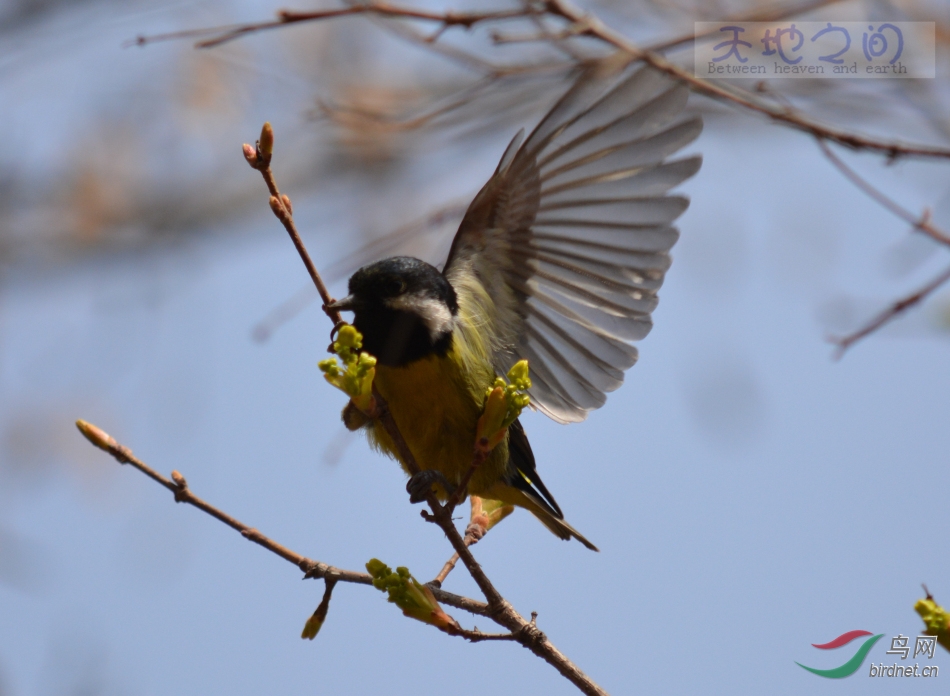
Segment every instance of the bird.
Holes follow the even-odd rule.
[[[702,156],[667,159],[700,136],[702,118],[683,114],[689,93],[685,86],[653,68],[614,60],[588,65],[525,139],[523,128],[509,143],[496,169],[468,207],[441,270],[421,260],[401,255],[365,265],[349,278],[347,296],[326,306],[332,310],[354,312],[353,325],[363,336],[363,350],[376,358],[375,386],[386,402],[398,429],[423,472],[419,484],[445,501],[471,467],[478,420],[493,382],[523,358],[530,364],[530,406],[559,423],[578,423],[603,404],[639,356],[633,344],[649,333],[659,290],[672,259],[668,253],[680,234],[672,223],[688,207],[688,199],[668,191],[698,172]],[[527,509],[560,539],[575,539],[594,551],[599,549],[569,523],[542,479],[520,418],[467,483],[470,494]],[[371,446],[407,466],[384,426],[348,405],[342,417],[349,430],[366,429]]]

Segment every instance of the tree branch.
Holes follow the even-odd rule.
[[[826,158],[849,180],[858,188],[892,213],[905,221],[915,229],[929,236],[937,242],[950,247],[950,235],[931,224],[929,213],[926,211],[919,217],[897,203],[869,183],[835,154],[822,139],[818,139],[818,144]]]
[[[388,19],[401,19],[439,23],[441,29],[459,25],[468,29],[477,24],[538,17],[545,15],[563,20],[568,24],[562,36],[556,32],[552,35],[563,40],[577,36],[592,37],[687,84],[697,93],[765,116],[777,123],[855,150],[868,150],[891,158],[908,157],[950,159],[950,149],[876,139],[824,125],[785,107],[764,103],[747,90],[698,77],[669,61],[657,52],[681,45],[686,40],[682,37],[656,45],[654,50],[642,48],[609,27],[594,14],[580,10],[567,0],[527,1],[520,9],[482,12],[431,12],[379,2],[351,5],[339,9],[311,12],[282,10],[273,21],[210,28],[139,37],[129,43],[135,45],[144,45],[158,41],[207,36],[213,37],[195,45],[200,48],[211,47],[249,34],[302,22],[327,20],[356,15],[371,15]],[[806,11],[828,4],[832,0],[817,0],[795,8],[786,11]],[[442,33],[438,31],[424,42],[432,46]],[[779,8],[770,14],[783,14],[785,9]],[[771,16],[767,11],[752,16]]]
[[[828,341],[836,345],[835,358],[840,359],[850,346],[883,326],[910,308],[919,303],[945,284],[950,280],[950,267],[949,267],[917,291],[896,301],[860,329],[845,336],[828,336]]]
[[[242,536],[295,565],[304,573],[304,578],[317,578],[363,585],[372,585],[372,577],[366,573],[342,569],[307,558],[276,542],[192,493],[184,477],[178,471],[173,471],[171,481],[134,456],[132,451],[96,426],[81,420],[75,423],[81,433],[95,446],[110,454],[121,464],[129,464],[173,493],[176,502],[189,504],[238,531]],[[490,616],[488,604],[433,588],[433,592],[439,602],[477,615]]]
[[[818,144],[826,158],[852,183],[875,201],[895,215],[911,225],[913,229],[927,235],[940,244],[950,247],[950,235],[932,224],[928,210],[918,217],[869,183],[837,156],[824,141],[819,139]],[[840,359],[851,345],[877,330],[910,308],[922,301],[950,280],[950,267],[918,290],[896,301],[858,330],[845,336],[830,336],[827,340],[837,346],[834,359]]]
[[[476,24],[488,21],[500,21],[523,18],[540,12],[530,4],[526,4],[522,9],[481,12],[431,12],[412,8],[395,6],[384,2],[370,2],[338,9],[308,12],[289,10],[278,11],[276,20],[246,24],[233,25],[152,35],[141,35],[126,44],[141,46],[157,42],[205,36],[212,37],[196,43],[196,48],[207,48],[217,46],[249,34],[270,30],[294,24],[368,14],[386,18],[396,18],[434,22],[441,26],[429,40],[434,41],[448,28],[456,26],[470,29]]]
[[[81,433],[95,446],[107,452],[122,464],[129,464],[173,493],[176,501],[192,505],[236,530],[245,538],[259,545],[295,565],[304,572],[304,578],[323,578],[337,582],[372,585],[372,577],[365,573],[340,569],[305,557],[276,542],[191,493],[184,476],[174,471],[171,480],[163,476],[134,456],[131,450],[123,445],[96,426],[80,420],[76,424]],[[484,634],[476,629],[472,631],[461,629],[446,631],[474,642],[486,640],[511,640],[521,644],[553,666],[584,693],[593,696],[607,696],[605,692],[555,647],[537,627],[535,622],[536,614],[527,622],[504,600],[494,606],[447,592],[429,584],[434,596],[441,603],[473,613],[489,617],[509,630],[511,634]]]
[[[723,101],[766,116],[776,122],[807,133],[822,140],[827,140],[855,150],[867,150],[883,154],[892,159],[904,156],[950,159],[950,149],[876,140],[823,125],[783,107],[762,103],[749,92],[735,88],[730,89],[709,80],[697,77],[658,54],[639,47],[621,34],[611,29],[593,14],[581,11],[565,0],[546,0],[546,7],[549,13],[561,17],[570,22],[586,24],[584,35],[596,38],[628,54],[633,60],[640,60],[688,85],[696,92],[719,101]]]

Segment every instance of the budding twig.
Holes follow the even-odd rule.
[[[323,301],[323,310],[335,324],[341,323],[342,318],[339,312],[328,308],[333,299],[311,259],[300,236],[293,219],[291,203],[289,197],[279,192],[270,164],[273,155],[274,135],[271,124],[267,121],[262,128],[260,138],[255,146],[243,144],[243,154],[249,165],[261,173],[271,195],[269,202],[272,211],[285,228],[291,239]]]
[[[496,589],[472,554],[453,522],[450,509],[440,504],[431,490],[426,499],[432,514],[423,511],[423,518],[439,525],[487,601],[487,613],[495,622],[511,631],[515,640],[549,663],[584,693],[591,695],[605,695],[604,691],[552,644],[536,626],[522,617]],[[339,313],[330,311],[326,306],[332,302],[320,276],[296,230],[291,213],[282,203],[270,167],[273,139],[273,132],[266,123],[256,150],[248,146],[244,147],[245,158],[252,167],[261,171],[271,194],[271,207],[287,230],[325,303],[325,310],[336,326],[341,320]],[[374,386],[373,392],[376,408],[374,415],[381,423],[396,445],[407,468],[412,474],[422,471],[390,413],[386,401]]]
[[[473,545],[482,539],[487,532],[490,524],[488,516],[482,512],[482,499],[477,496],[470,496],[471,508],[471,521],[467,527],[463,542],[467,547]],[[430,582],[440,588],[461,557],[456,552],[445,564],[437,576]]]
[[[913,229],[925,234],[940,244],[950,247],[950,235],[932,224],[928,210],[918,217],[869,183],[835,154],[824,140],[819,139],[818,143],[824,155],[848,180],[883,207],[912,226]],[[827,340],[836,346],[835,358],[839,360],[851,345],[877,330],[910,308],[919,303],[945,284],[950,281],[950,267],[916,291],[894,302],[857,331],[844,336],[830,336]]]
[[[184,477],[177,471],[173,472],[170,479],[165,477],[134,456],[131,450],[119,443],[112,437],[96,426],[80,419],[76,424],[81,433],[95,446],[107,452],[122,464],[129,464],[173,493],[176,501],[191,505],[238,531],[244,537],[297,566],[304,574],[304,578],[324,578],[329,580],[367,585],[372,584],[372,577],[366,573],[341,569],[303,556],[276,542],[205,501],[192,493]],[[491,613],[488,604],[434,588],[434,593],[438,601],[474,614],[487,616]]]
[[[337,580],[330,578],[325,578],[325,588],[324,595],[320,604],[306,623],[300,638],[313,640],[322,627],[328,613],[329,605],[333,590],[336,584]]]

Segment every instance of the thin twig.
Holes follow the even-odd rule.
[[[818,144],[826,158],[852,183],[879,204],[910,225],[916,230],[927,235],[937,242],[950,247],[950,235],[932,224],[928,210],[918,217],[868,182],[836,155],[825,141],[819,139]],[[950,267],[918,290],[896,301],[855,332],[842,336],[829,336],[827,340],[836,346],[835,359],[840,359],[851,345],[877,330],[910,308],[922,301],[950,280]]]
[[[382,3],[353,4],[341,9],[311,12],[281,11],[277,20],[140,37],[130,43],[141,45],[159,41],[212,35],[211,39],[198,43],[197,47],[210,47],[253,33],[298,23],[333,19],[362,14],[391,19],[437,22],[443,27],[458,26],[470,28],[476,24],[521,19],[545,14],[567,21],[572,35],[592,37],[627,54],[634,60],[640,60],[688,85],[697,93],[764,115],[778,123],[855,150],[867,150],[885,155],[889,158],[910,157],[950,159],[950,149],[891,141],[884,141],[827,126],[785,108],[762,102],[749,91],[695,76],[689,71],[670,62],[656,51],[640,47],[609,27],[594,14],[580,10],[567,0],[544,0],[543,4],[529,3],[519,9],[482,12],[433,12]],[[811,5],[805,5],[803,11],[828,4],[817,0]],[[669,43],[658,45],[660,50],[667,50],[673,46]],[[432,34],[423,43],[431,45]],[[489,74],[498,75],[497,69]]]
[[[366,573],[341,569],[303,556],[278,543],[200,498],[191,492],[184,477],[176,471],[172,473],[171,481],[134,456],[130,449],[120,444],[112,437],[96,426],[83,421],[77,421],[76,425],[82,434],[94,445],[110,454],[121,464],[129,464],[173,493],[176,501],[191,505],[238,531],[242,536],[295,565],[304,573],[304,578],[318,578],[371,586],[373,577]],[[439,602],[479,615],[490,616],[490,609],[486,603],[433,588],[433,592]]]
[[[462,628],[457,629],[454,634],[462,637],[474,643],[478,642],[496,640],[518,641],[518,636],[513,633],[484,633],[476,629],[470,630]]]
[[[744,90],[729,88],[709,80],[697,77],[658,54],[638,46],[621,34],[610,28],[594,15],[578,9],[566,0],[545,0],[548,12],[572,22],[587,24],[583,35],[597,38],[628,54],[633,60],[641,60],[655,68],[687,84],[696,92],[720,101],[724,101],[764,115],[777,122],[808,133],[817,138],[830,141],[855,150],[863,149],[887,155],[891,159],[906,156],[929,158],[950,158],[950,149],[881,141],[826,126],[786,109],[763,103]]]
[[[919,217],[900,205],[868,182],[836,155],[824,141],[819,138],[818,143],[825,157],[848,179],[856,186],[878,203],[909,224],[915,229],[929,236],[939,243],[950,246],[950,235],[933,225],[927,210]]]
[[[856,342],[875,331],[911,307],[922,301],[950,280],[950,266],[931,281],[915,292],[895,302],[860,329],[845,336],[829,336],[827,340],[837,346],[835,353],[835,359],[840,359],[848,348]]]
[[[476,24],[488,21],[500,21],[523,18],[539,12],[531,6],[516,10],[501,10],[485,12],[432,12],[406,7],[400,7],[381,2],[373,2],[337,9],[311,12],[287,10],[278,11],[276,20],[247,24],[232,25],[152,35],[141,35],[125,45],[144,45],[158,42],[203,36],[212,37],[196,44],[197,48],[207,48],[220,45],[248,34],[274,29],[294,24],[368,14],[383,17],[438,22],[442,29],[457,26],[470,29]]]
[[[831,5],[840,3],[845,0],[813,0],[808,2],[796,4],[781,4],[763,9],[757,12],[745,13],[724,19],[722,24],[744,22],[770,22],[797,16]],[[718,34],[719,30],[711,30],[704,33],[688,33],[675,38],[647,46],[645,50],[657,53],[663,53],[692,45],[696,42]]]
[[[242,536],[292,563],[304,572],[304,578],[321,578],[366,585],[372,585],[372,577],[367,574],[340,569],[302,556],[278,543],[194,495],[188,487],[186,480],[180,473],[174,472],[170,481],[133,455],[130,449],[120,444],[99,428],[83,421],[77,421],[77,427],[92,444],[107,452],[122,464],[129,464],[173,493],[176,501],[190,504],[240,532]],[[457,634],[475,642],[483,640],[514,640],[527,648],[553,666],[584,693],[593,696],[607,696],[605,692],[554,646],[536,626],[533,614],[530,622],[525,620],[504,599],[492,606],[429,586],[438,602],[476,614],[487,616],[511,631],[511,639],[503,636],[508,634],[488,634],[460,629]],[[471,555],[467,553],[468,560],[477,567]],[[449,519],[449,527],[459,535]]]
[[[330,309],[333,299],[307,252],[293,219],[291,202],[289,197],[279,192],[270,164],[272,157],[274,136],[272,127],[268,121],[262,128],[261,137],[254,148],[248,144],[243,144],[243,153],[248,164],[261,173],[271,195],[269,203],[272,211],[285,228],[300,256],[323,302],[323,310],[336,325],[343,321],[339,311]]]
[[[470,497],[472,509],[471,521],[467,527],[463,542],[467,547],[473,545],[482,539],[488,531],[488,519],[481,511],[481,498],[474,496]],[[430,582],[439,588],[444,583],[447,577],[455,567],[459,559],[459,554],[455,553],[444,565],[439,574]]]

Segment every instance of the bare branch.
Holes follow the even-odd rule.
[[[594,14],[582,11],[566,0],[544,0],[540,2],[526,2],[520,9],[479,12],[432,12],[382,3],[353,4],[341,9],[310,12],[283,10],[273,21],[139,37],[131,43],[141,45],[160,41],[211,35],[211,39],[198,43],[197,47],[211,47],[253,33],[298,23],[333,19],[356,15],[369,15],[383,18],[435,22],[442,28],[461,26],[468,29],[477,24],[539,17],[545,15],[567,21],[567,27],[562,36],[555,32],[550,40],[562,41],[574,36],[592,37],[689,85],[695,92],[766,116],[775,122],[855,150],[867,150],[885,155],[889,158],[908,157],[950,159],[950,149],[875,139],[824,125],[783,106],[763,102],[747,90],[698,77],[669,61],[656,51],[642,48],[609,27]],[[415,40],[430,46],[441,35],[441,31],[420,38],[417,34]],[[812,3],[794,9],[805,11],[829,4],[832,0],[816,0]],[[682,38],[658,45],[658,50],[667,50],[686,41]],[[491,68],[491,75],[507,74],[508,69],[503,73]]]
[[[304,578],[318,578],[364,585],[372,585],[372,577],[366,573],[342,569],[307,558],[276,542],[193,494],[184,477],[177,471],[173,472],[171,481],[134,456],[130,449],[120,444],[116,440],[96,426],[80,420],[76,424],[81,433],[95,446],[107,452],[121,464],[129,464],[173,493],[176,501],[191,505],[238,531],[244,537],[297,566],[304,574]],[[479,615],[489,616],[490,610],[485,603],[433,588],[433,592],[439,602]]]
[[[897,203],[877,189],[859,175],[833,152],[823,140],[819,139],[818,143],[827,159],[848,179],[857,187],[881,205],[909,224],[915,229],[929,236],[936,241],[950,247],[950,235],[933,225],[928,210],[918,217]]]
[[[489,518],[481,512],[481,499],[476,496],[470,496],[472,510],[471,521],[467,527],[463,541],[466,546],[471,546],[480,541],[488,531]],[[440,572],[430,583],[440,588],[445,581],[447,577],[455,567],[459,559],[458,553],[455,553],[445,564]]]
[[[157,42],[204,36],[212,37],[195,44],[199,48],[214,47],[252,33],[257,33],[294,24],[367,14],[388,18],[396,18],[437,22],[441,26],[429,40],[435,41],[444,30],[457,25],[469,30],[476,24],[488,21],[500,21],[523,18],[540,12],[530,4],[520,9],[483,12],[430,12],[412,8],[395,6],[382,2],[371,2],[338,9],[308,12],[288,10],[278,11],[276,20],[247,24],[234,25],[146,36],[142,34],[126,45],[144,45]]]
[[[587,28],[583,35],[595,37],[628,54],[633,60],[641,60],[655,68],[687,84],[696,92],[717,100],[722,101],[762,114],[779,123],[810,134],[819,139],[830,141],[855,150],[862,149],[884,154],[893,159],[903,156],[910,156],[926,158],[950,158],[950,149],[876,140],[819,124],[786,108],[764,103],[757,99],[749,92],[732,87],[728,88],[712,81],[694,76],[689,71],[677,66],[658,54],[639,47],[619,33],[613,30],[592,14],[581,11],[565,0],[546,0],[547,11],[574,23],[586,23]]]
[[[834,357],[839,360],[848,348],[856,342],[880,328],[910,308],[919,303],[950,280],[950,266],[947,269],[917,291],[895,302],[856,332],[843,336],[831,336],[827,339],[838,347]]]
[[[842,0],[812,0],[808,2],[796,4],[781,4],[766,8],[756,12],[746,13],[724,19],[723,23],[748,22],[769,22],[793,17],[844,1]],[[702,34],[691,33],[648,46],[645,50],[657,53],[662,53],[692,45],[697,41],[710,37],[718,33],[717,31],[710,31]]]
[[[950,247],[950,235],[933,225],[930,219],[929,211],[925,211],[919,218],[868,182],[836,155],[824,141],[819,139],[818,143],[825,157],[851,182],[875,201],[898,217],[911,225],[914,229],[927,235],[939,243]],[[913,293],[896,301],[857,331],[844,336],[831,336],[827,339],[838,347],[834,357],[839,360],[851,345],[877,330],[905,311],[919,303],[950,280],[950,267]]]
[[[179,472],[173,472],[171,480],[163,476],[133,455],[131,451],[99,428],[84,421],[77,421],[77,427],[92,444],[108,453],[122,464],[129,464],[157,482],[173,493],[176,501],[190,504],[240,532],[246,538],[292,563],[302,570],[305,578],[323,578],[335,581],[371,585],[373,579],[368,574],[340,569],[302,556],[265,536],[258,531],[199,498],[191,492],[184,477]],[[584,693],[593,696],[607,696],[605,692],[555,647],[535,625],[534,614],[531,621],[526,621],[504,600],[493,606],[450,593],[429,585],[438,602],[476,614],[487,616],[510,630],[511,634],[483,634],[477,630],[469,631],[460,628],[456,634],[474,642],[485,640],[513,640],[524,646],[553,666]]]
[[[333,301],[325,284],[308,254],[295,225],[292,214],[292,205],[289,197],[279,192],[270,164],[272,156],[274,136],[270,123],[265,123],[256,147],[244,143],[243,152],[246,160],[250,166],[261,173],[271,195],[270,207],[287,231],[323,301],[323,310],[336,326],[343,321],[339,312],[328,307]]]

